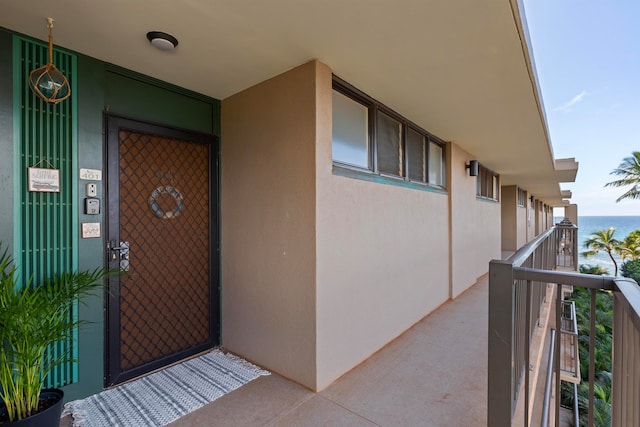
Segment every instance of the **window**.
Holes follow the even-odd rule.
[[[429,142],[429,182],[434,185],[441,186],[445,186],[445,152],[442,146],[433,142]]]
[[[369,168],[369,133],[368,112],[367,107],[357,102],[338,92],[334,91],[332,104],[333,106],[333,128],[332,132],[333,144],[333,160],[346,164],[365,168]]]
[[[477,165],[479,166],[479,172],[477,178],[477,196],[480,197],[490,199],[495,201],[499,200],[499,189],[500,191],[499,176],[492,171],[481,165]]]
[[[445,188],[446,154],[444,142],[338,78],[334,76],[333,93],[333,131],[332,153],[334,165],[339,170],[353,171],[358,178],[368,175],[379,175],[376,179],[385,182],[395,182],[402,181],[440,188]]]
[[[517,206],[520,207],[526,207],[526,199],[527,201],[526,191],[518,187],[517,190]]]
[[[408,160],[408,176],[410,180],[421,182],[427,182],[426,171],[426,161],[427,155],[426,150],[427,142],[427,138],[414,129],[409,128],[407,136],[407,140],[406,144]]]
[[[378,111],[377,118],[377,162],[380,173],[385,174],[399,176],[404,176],[404,169],[403,165],[404,159],[402,147],[402,124],[398,121],[383,112]]]

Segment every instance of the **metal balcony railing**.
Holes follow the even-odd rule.
[[[562,300],[562,306],[561,325],[560,329],[561,337],[561,351],[560,364],[561,380],[574,383],[579,385],[581,379],[578,336],[579,337],[577,322],[576,310],[574,301]]]
[[[563,224],[555,226],[532,241],[507,260],[490,262],[489,274],[488,395],[488,427],[502,427],[516,425],[541,425],[545,405],[529,398],[538,395],[536,387],[546,387],[543,380],[531,385],[531,338],[538,323],[547,285],[555,287],[555,312],[549,323],[562,326],[563,285],[587,288],[591,294],[591,307],[589,319],[589,394],[588,415],[589,425],[594,426],[594,405],[596,293],[598,289],[612,291],[614,300],[612,378],[612,426],[617,427],[640,425],[640,410],[637,404],[640,399],[640,288],[633,280],[620,278],[579,274],[572,272],[554,271],[558,266],[575,269],[577,265],[577,227]],[[555,335],[553,372],[553,407],[548,411],[553,425],[559,425],[560,413],[560,383],[561,332]],[[521,398],[524,416],[515,421],[514,413]]]

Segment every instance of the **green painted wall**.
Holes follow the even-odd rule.
[[[103,123],[104,89],[105,72],[103,63],[79,54],[78,59],[78,142],[78,167],[102,170],[103,146],[102,127]],[[79,317],[89,322],[79,330],[78,367],[78,375],[79,381],[64,388],[66,401],[73,400],[101,391],[103,386],[104,330],[103,299],[99,297],[86,298],[79,306]],[[78,269],[83,270],[91,270],[103,265],[104,255],[104,244],[102,239],[80,239],[78,241]],[[82,209],[85,195],[84,185],[87,181],[80,181],[77,204],[79,208],[79,223],[88,222],[101,222],[104,231],[104,202],[99,216],[85,215]],[[104,194],[102,182],[98,182],[98,196],[102,199]]]
[[[0,155],[0,202],[0,237],[3,247],[12,250],[14,242],[13,229],[14,170],[13,117],[12,60],[12,37],[10,33],[0,30],[0,148],[2,155]]]
[[[219,120],[212,120],[212,117],[219,117],[219,102],[193,92],[186,91],[169,84],[123,69],[111,66],[107,68],[106,81],[106,90],[105,109],[111,112],[134,118],[219,136]]]
[[[101,212],[105,212],[104,191],[105,167],[103,163],[103,112],[107,111],[134,118],[220,136],[220,101],[211,98],[78,54],[78,73],[77,86],[78,108],[78,167],[103,170],[103,181],[98,183],[98,196],[101,200]],[[2,153],[0,160],[0,238],[6,248],[13,248],[15,230],[13,189],[14,185],[14,144],[13,125],[14,115],[12,79],[12,33],[0,28],[0,146]],[[103,390],[104,364],[104,300],[101,296],[85,299],[79,308],[80,318],[90,322],[81,329],[79,335],[79,381],[64,388],[66,401],[84,397]],[[77,243],[79,270],[92,269],[103,265],[105,244],[103,239],[79,239]],[[79,214],[79,222],[101,222],[103,237],[105,232],[105,217],[103,213],[98,216],[87,216],[82,212],[86,181],[78,180],[77,184],[77,207]]]

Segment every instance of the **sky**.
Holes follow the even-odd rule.
[[[575,157],[580,165],[575,183],[563,183],[560,188],[571,190],[573,194],[571,202],[578,204],[578,215],[640,215],[640,200],[614,201],[626,190],[622,188],[604,188],[605,184],[616,178],[609,173],[634,151],[640,151],[640,0],[524,0],[526,17],[537,74],[555,158]],[[554,215],[562,216],[562,210],[555,209]]]

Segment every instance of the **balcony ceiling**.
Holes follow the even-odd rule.
[[[128,0],[90,1],[74,0],[22,0],[1,2],[0,26],[43,40],[47,38],[46,17],[54,17],[54,40],[57,45],[220,99],[224,98],[312,59],[318,59],[332,68],[334,73],[443,139],[455,142],[486,166],[501,174],[504,185],[517,184],[551,204],[562,202],[559,182],[571,175],[557,170],[547,132],[543,109],[527,44],[526,26],[521,23],[517,0],[239,0],[235,1],[205,0],[158,1]],[[169,53],[152,48],[144,35],[151,30],[166,31],[179,39],[179,47]]]

